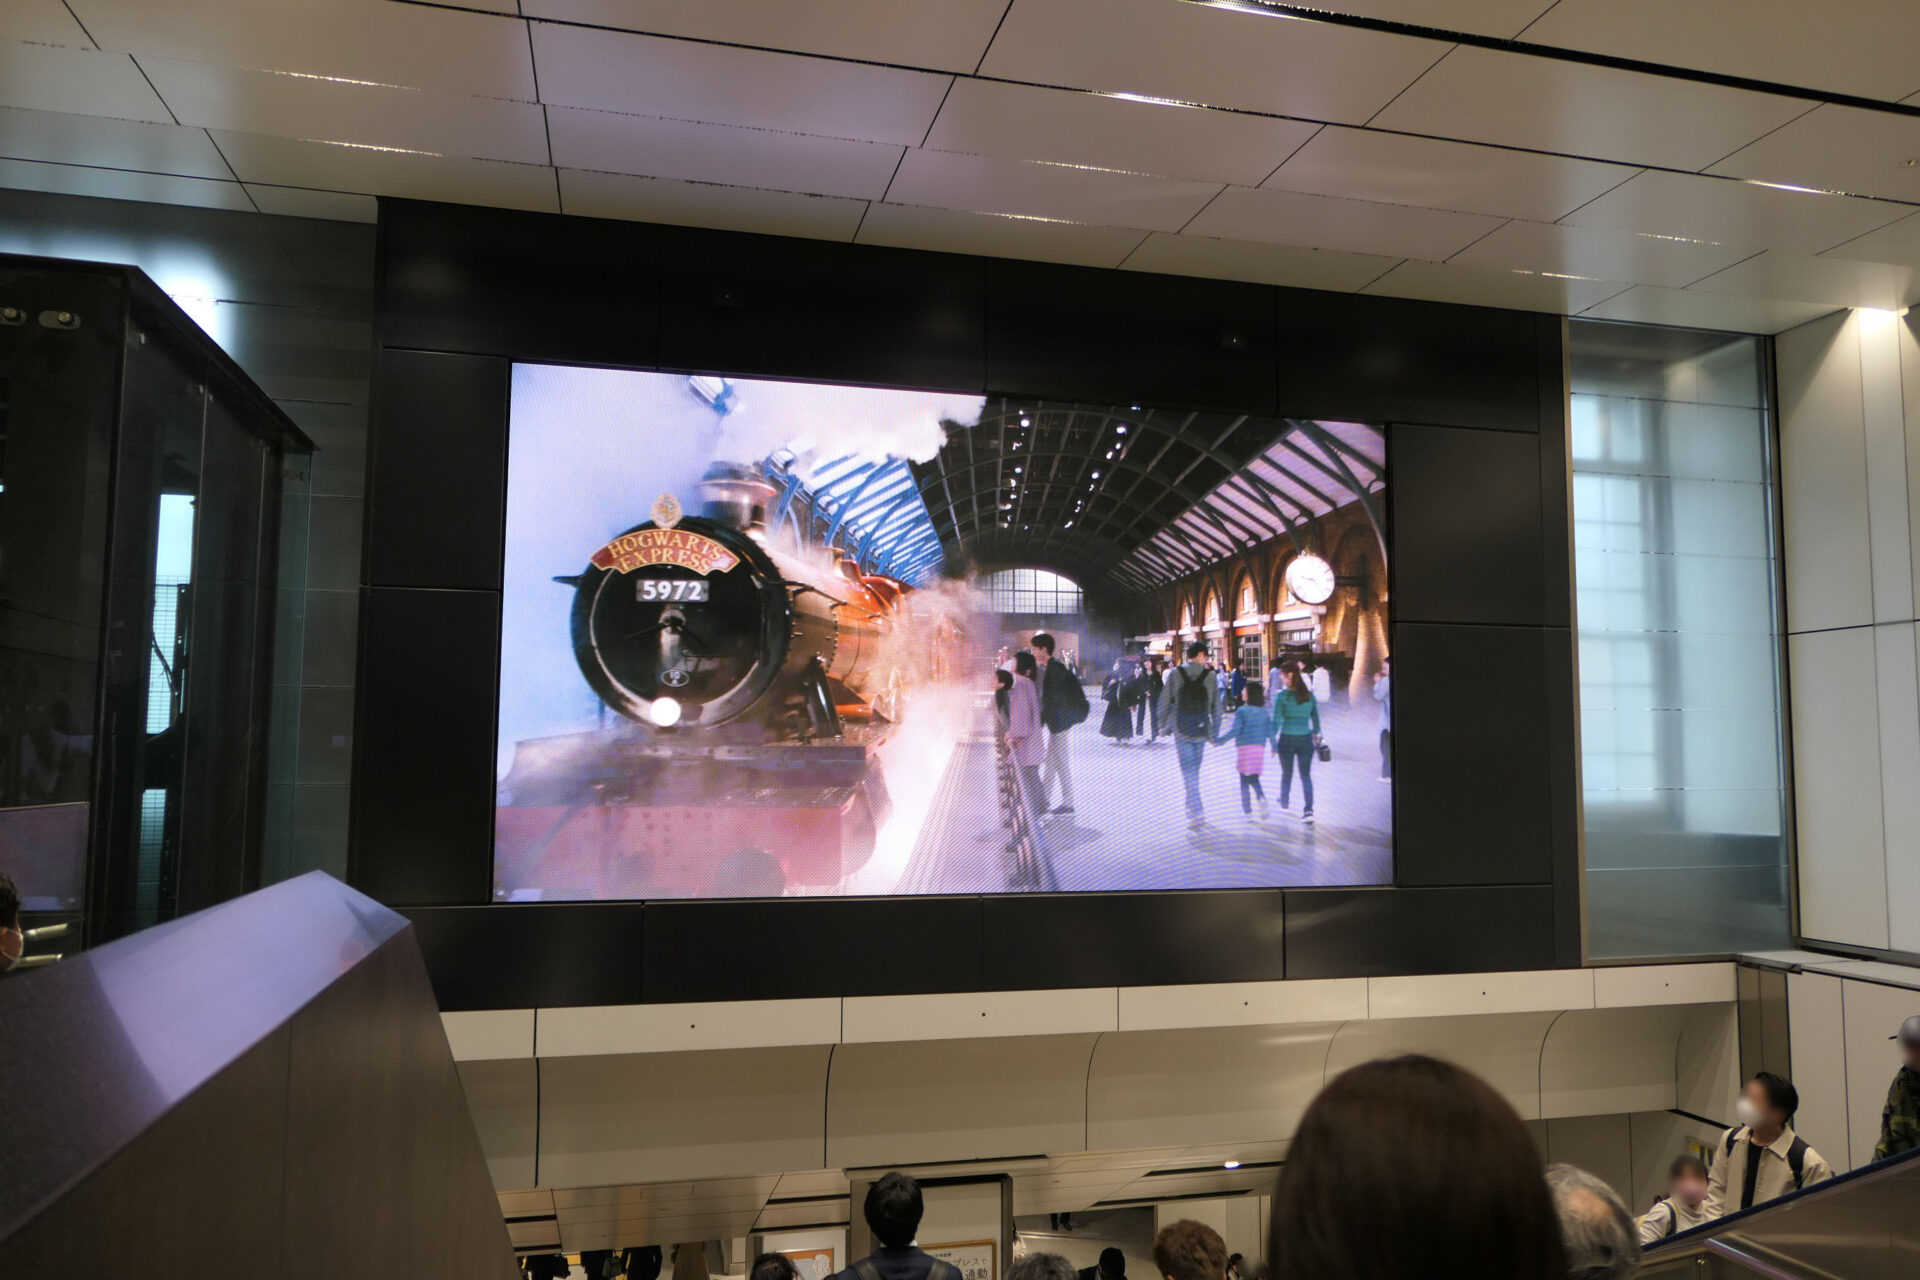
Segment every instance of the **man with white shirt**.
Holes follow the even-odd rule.
[[[1797,1089],[1784,1077],[1763,1070],[1749,1080],[1735,1106],[1740,1124],[1725,1133],[1715,1148],[1704,1215],[1709,1220],[1732,1214],[1831,1178],[1834,1172],[1825,1160],[1790,1128],[1798,1103]]]

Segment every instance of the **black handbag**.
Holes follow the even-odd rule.
[[[1332,757],[1331,747],[1323,740],[1316,742],[1316,754],[1319,761],[1324,762],[1329,762]]]

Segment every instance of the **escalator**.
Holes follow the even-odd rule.
[[[1640,1276],[1642,1280],[1907,1280],[1920,1275],[1920,1149],[1848,1173],[1790,1195],[1702,1225],[1647,1247]]]

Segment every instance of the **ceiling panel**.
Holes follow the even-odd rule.
[[[901,146],[772,130],[552,106],[547,116],[555,164],[565,167],[851,197],[879,199],[904,152]]]
[[[1752,253],[1749,248],[1632,232],[1514,220],[1450,259],[1455,264],[1550,272],[1594,278],[1681,288]]]
[[[848,1199],[843,1195],[836,1199],[799,1201],[790,1203],[769,1203],[761,1211],[755,1222],[754,1230],[763,1231],[828,1223],[846,1223],[849,1219],[850,1207]]]
[[[1226,112],[1083,91],[1041,88],[994,81],[957,79],[926,141],[929,148],[1079,164],[1239,185],[1256,186],[1313,134],[1318,125],[1240,112]]]
[[[907,145],[920,143],[951,81],[944,75],[678,40],[537,23],[532,27],[543,101],[548,103]]]
[[[131,58],[126,55],[0,40],[0,106],[95,115],[131,120],[173,123],[163,104],[142,76]]]
[[[1646,74],[1503,51],[1459,47],[1372,121],[1379,127],[1628,163],[1694,170],[1705,167],[1810,109],[1806,101]]]
[[[1552,221],[1634,175],[1635,168],[1508,149],[1333,126],[1321,130],[1266,181],[1268,187],[1408,205]]]
[[[84,31],[61,0],[9,0],[5,5],[0,5],[0,39],[47,44],[69,45],[89,49],[94,47]]]
[[[833,1169],[821,1169],[786,1173],[781,1176],[770,1197],[775,1200],[798,1197],[845,1196],[849,1193],[849,1181],[844,1171]]]
[[[851,240],[867,204],[860,200],[563,168],[559,173],[565,213],[576,215],[646,221],[728,230],[846,241]]]
[[[1867,261],[1920,265],[1920,214],[1911,214],[1906,217],[1825,251],[1825,255]]]
[[[204,130],[78,114],[0,108],[0,156],[18,159],[70,162],[83,159],[93,166],[232,180],[233,176]]]
[[[452,155],[544,164],[549,161],[542,109],[537,103],[293,76],[146,56],[140,66],[181,124],[311,140],[403,148]]]
[[[908,150],[887,192],[890,202],[1047,218],[1109,226],[1177,231],[1220,191],[1220,184],[1069,165],[919,149]]]
[[[1920,45],[1920,7],[1909,0],[1818,0],[1817,4],[1779,0],[1757,5],[1754,0],[1562,0],[1525,32],[1526,40],[1653,62],[1830,91],[1894,99],[1920,90],[1920,65],[1912,54]]]
[[[1856,194],[1920,202],[1920,117],[1897,115],[1869,109],[1822,105],[1711,167],[1710,172]]]
[[[1177,235],[1154,232],[1122,264],[1126,269],[1346,292],[1354,292],[1401,261],[1397,257],[1326,250],[1188,234]]]
[[[521,0],[524,14],[629,30],[909,66],[973,72],[1006,8],[1006,0],[942,0],[939,4],[915,5],[906,21],[897,0],[809,0],[803,5],[787,0],[587,0]]]
[[[1229,187],[1189,224],[1187,231],[1198,235],[1264,241],[1308,247],[1440,260],[1445,259],[1502,224],[1499,218],[1476,214],[1433,210],[1275,190]]]
[[[103,49],[273,71],[302,73],[479,95],[534,99],[534,82],[524,23],[520,19],[450,8],[373,0],[199,0],[70,0],[72,9]]]
[[[378,206],[375,196],[260,184],[243,184],[261,212],[275,215],[370,223],[377,222]]]
[[[1097,226],[1032,218],[876,202],[869,209],[856,238],[858,243],[1104,267],[1117,267],[1144,237],[1140,229]]]
[[[1457,303],[1561,314],[1574,314],[1628,288],[1625,283],[1522,271],[1408,260],[1367,285],[1361,292]]]
[[[552,1194],[548,1189],[509,1191],[497,1193],[503,1215],[507,1217],[526,1217],[552,1214],[554,1210]]]
[[[1796,190],[1731,179],[1647,171],[1562,219],[1566,223],[1743,246],[1813,253],[1835,246],[1909,214],[1904,205]]]
[[[1364,122],[1430,66],[1449,48],[1448,44],[1288,17],[1282,13],[1163,0],[1014,0],[982,66],[982,74],[1032,82],[1138,94],[1349,123]]]
[[[1553,0],[1448,0],[1437,6],[1434,0],[1313,0],[1306,7],[1340,13],[1455,31],[1509,38],[1517,34],[1552,6]]]
[[[554,212],[558,210],[553,171],[548,167],[460,157],[429,155],[236,132],[214,131],[214,139],[240,178],[246,182]]]
[[[1585,317],[1738,332],[1771,334],[1804,323],[1836,309],[1828,305],[1738,297],[1693,290],[1681,290],[1639,285],[1582,313]]]
[[[1755,256],[1694,284],[1695,290],[1841,306],[1898,310],[1920,300],[1920,267],[1853,260],[1834,256],[1815,257],[1769,251]]]
[[[71,165],[0,159],[0,187],[251,212],[255,208],[238,183]]]

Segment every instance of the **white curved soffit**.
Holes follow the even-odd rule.
[[[1328,1049],[1340,1022],[1310,1024],[1110,1033],[1100,1038],[1087,1079],[1087,1143],[1090,1150],[1114,1150],[1205,1143],[1252,1142],[1290,1138],[1305,1107],[1321,1087]]]

